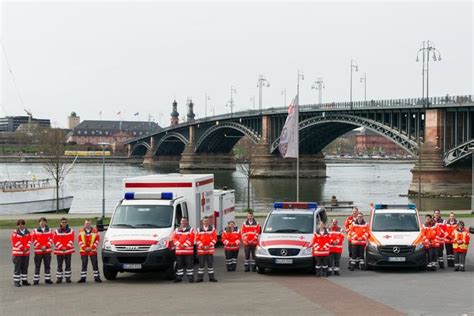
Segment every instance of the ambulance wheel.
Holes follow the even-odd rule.
[[[265,268],[257,266],[256,265],[256,270],[258,274],[265,274]]]
[[[117,276],[118,272],[119,271],[114,270],[104,267],[103,270],[104,277],[108,280],[115,280]]]

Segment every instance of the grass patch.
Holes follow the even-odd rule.
[[[12,220],[0,220],[0,229],[17,229],[16,223],[16,219]],[[82,227],[86,218],[83,218],[68,218],[68,223],[70,227]],[[26,219],[26,227],[31,230],[38,226],[38,219]],[[48,219],[48,226],[54,229],[55,228],[59,227],[59,218]],[[98,217],[91,217],[92,223],[95,227]],[[106,217],[103,224],[109,224],[111,218]],[[43,215],[39,215],[38,217],[45,216]],[[21,216],[18,217],[21,218]]]

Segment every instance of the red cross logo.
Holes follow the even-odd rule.
[[[205,195],[203,192],[202,195],[201,200],[202,212],[204,212],[205,208],[206,201],[205,196]]]
[[[303,235],[302,234],[299,238],[300,240],[304,240],[305,239]]]
[[[393,236],[388,235],[384,235],[383,238],[388,239],[392,237]]]

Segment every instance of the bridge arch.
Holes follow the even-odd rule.
[[[145,156],[147,152],[147,151],[151,149],[151,147],[148,143],[144,141],[140,141],[132,146],[130,153],[130,156]]]
[[[235,145],[242,137],[246,136],[256,144],[260,141],[260,135],[256,132],[248,127],[239,123],[233,122],[224,122],[222,123],[216,122],[216,124],[205,131],[196,141],[195,152],[214,153],[229,153]]]
[[[156,145],[154,155],[179,155],[183,152],[184,148],[188,143],[188,139],[183,135],[179,133],[175,132],[169,132],[159,139]]]
[[[390,139],[410,154],[416,156],[418,152],[418,144],[406,135],[388,126],[376,121],[363,117],[341,113],[324,113],[324,114],[304,120],[299,123],[300,139],[300,144],[311,145],[311,153],[315,153],[320,151],[338,137],[355,128],[360,127],[364,127]],[[273,154],[278,148],[280,138],[278,137],[272,144],[270,150]],[[313,128],[318,127],[319,129]]]
[[[473,148],[474,146],[474,139],[472,139],[456,147],[451,149],[444,154],[443,160],[444,166],[448,167],[453,165],[467,158],[472,155],[471,148]]]

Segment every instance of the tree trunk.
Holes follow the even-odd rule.
[[[56,180],[56,213],[59,213],[59,201],[60,203],[59,196],[59,181]]]
[[[247,179],[248,180],[247,185],[247,209],[250,209],[250,188],[251,172],[251,166],[249,162],[248,166],[248,170]]]

